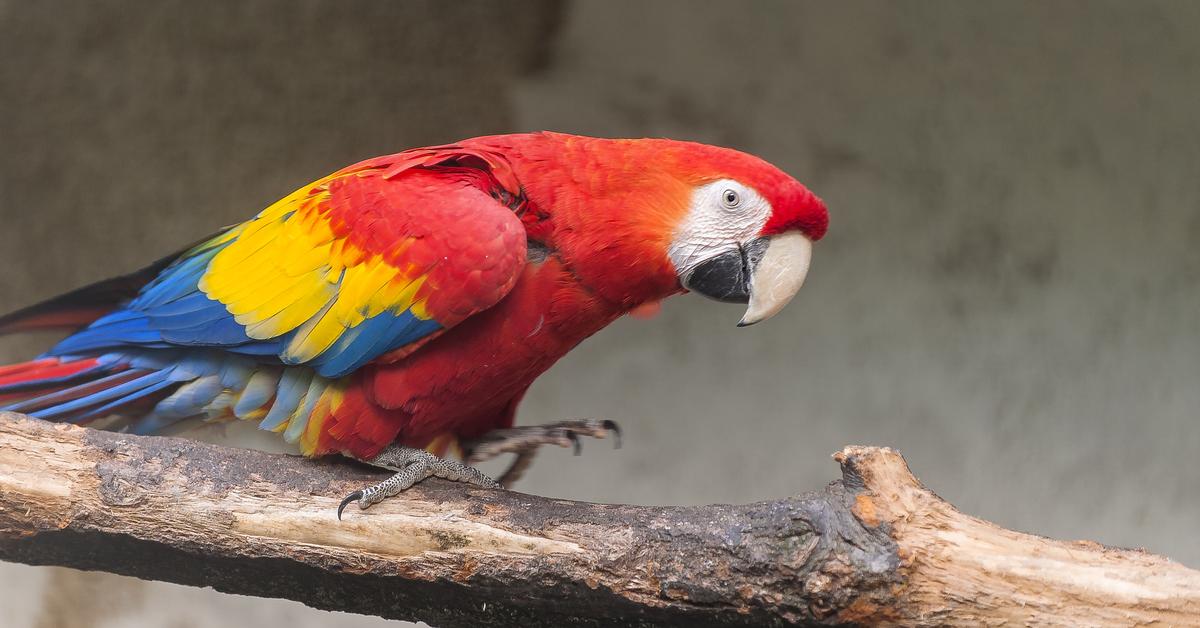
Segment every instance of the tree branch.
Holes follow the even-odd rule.
[[[844,477],[817,492],[771,502],[737,506],[643,507],[578,503],[430,480],[363,513],[352,507],[341,523],[334,516],[339,497],[379,477],[367,467],[226,448],[180,439],[132,436],[59,425],[0,413],[0,560],[93,569],[244,594],[296,600],[318,608],[424,621],[439,627],[601,625],[753,626],[822,623],[887,623],[910,626],[1002,624],[1123,625],[1159,622],[1165,625],[1200,625],[1200,574],[1155,555],[1083,542],[1062,542],[1010,531],[960,513],[919,484],[898,454],[889,449],[850,447],[835,455]]]

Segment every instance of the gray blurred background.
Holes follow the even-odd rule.
[[[586,442],[583,457],[544,452],[520,490],[577,499],[640,503],[746,502],[815,489],[838,475],[829,454],[850,443],[897,446],[924,483],[963,510],[1012,528],[1063,538],[1145,547],[1200,568],[1200,415],[1200,3],[1101,3],[518,2],[24,2],[0,0],[0,306],[8,310],[150,261],[231,222],[243,220],[295,187],[361,158],[483,133],[546,129],[609,136],[667,136],[722,144],[760,154],[809,184],[831,207],[831,234],[818,245],[809,283],[788,310],[767,324],[737,330],[738,309],[691,297],[675,298],[655,320],[622,320],[573,352],[533,387],[518,418],[523,424],[584,417],[617,418],[627,431],[623,450]],[[291,603],[63,570],[0,565],[0,626],[222,628],[234,620],[262,626],[369,626],[382,620],[319,612]],[[27,358],[44,340],[0,345],[7,359]]]

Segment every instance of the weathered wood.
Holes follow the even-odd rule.
[[[423,621],[438,626],[674,625],[705,626],[873,623],[920,626],[997,624],[1124,625],[1155,622],[1200,626],[1200,574],[1154,555],[1083,542],[1067,543],[1009,531],[960,513],[920,485],[897,453],[887,449],[850,447],[836,455],[844,476],[823,490],[772,502],[736,506],[644,507],[579,503],[431,480],[364,512],[351,508],[341,523],[334,516],[339,497],[379,477],[367,467],[225,448],[181,439],[131,436],[58,425],[0,413],[0,560],[93,569],[244,594],[296,600],[320,608]]]

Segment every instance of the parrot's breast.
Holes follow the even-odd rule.
[[[595,295],[579,282],[557,258],[551,256],[539,263],[530,263],[511,292],[499,304],[451,330],[400,362],[373,366],[367,375],[375,402],[402,415],[404,424],[397,435],[397,442],[422,448],[435,438],[448,432],[463,439],[511,425],[514,401],[520,397],[533,381],[575,346],[622,315],[624,309]]]

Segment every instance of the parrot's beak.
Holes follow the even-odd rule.
[[[714,299],[727,302],[748,303],[748,307],[738,326],[748,326],[772,317],[786,306],[804,283],[811,261],[812,241],[800,232],[787,232],[782,234],[758,239],[704,261],[683,279],[684,287]]]
[[[810,266],[812,253],[812,240],[798,232],[787,232],[766,239],[767,246],[760,260],[750,270],[751,276],[749,306],[737,326],[744,327],[769,319],[783,309],[792,299],[804,283]]]

